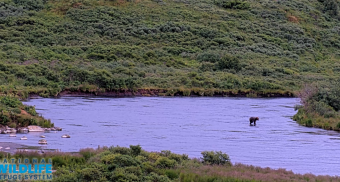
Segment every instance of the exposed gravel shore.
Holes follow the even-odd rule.
[[[35,150],[33,151],[40,150],[41,148],[41,146],[28,146],[20,144],[9,142],[0,142],[0,147],[3,147],[0,150],[0,151],[5,152],[7,152],[13,154],[18,150],[25,150],[30,151]]]

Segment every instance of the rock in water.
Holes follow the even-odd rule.
[[[44,139],[40,139],[42,140],[39,140],[38,144],[47,144],[47,141]]]
[[[62,128],[58,127],[55,127],[56,131],[62,131]]]
[[[66,134],[65,134],[61,136],[63,137],[61,138],[70,138],[70,135]]]

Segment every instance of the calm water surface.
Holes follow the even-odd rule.
[[[176,153],[184,153],[192,157],[201,157],[200,152],[207,150],[222,151],[228,154],[233,162],[248,164],[265,167],[284,168],[299,173],[308,173],[328,175],[340,175],[340,134],[337,132],[299,126],[291,118],[296,112],[293,107],[299,101],[294,98],[259,99],[241,98],[214,98],[210,97],[184,98],[141,97],[133,98],[73,98],[68,97],[56,99],[32,99],[25,104],[35,105],[39,113],[53,121],[56,126],[62,127],[63,131],[56,133],[44,133],[48,142],[47,148],[58,149],[65,151],[77,151],[81,148],[116,145],[125,146],[140,144],[145,150],[151,151],[170,150]],[[20,141],[21,134],[15,138],[11,138],[6,135],[0,135],[0,141],[11,141],[28,145],[37,145],[40,133],[28,133],[28,141]],[[256,126],[249,126],[249,116],[258,116],[260,120]],[[62,134],[68,134],[72,137],[68,139],[60,138]]]

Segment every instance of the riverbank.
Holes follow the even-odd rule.
[[[254,182],[290,181],[295,182],[312,182],[321,181],[326,182],[330,181],[335,182],[340,180],[338,176],[319,175],[307,174],[298,174],[282,169],[278,169],[264,168],[236,163],[232,164],[228,155],[222,152],[204,151],[201,158],[189,158],[184,154],[176,154],[166,150],[159,152],[150,152],[143,150],[139,145],[135,146],[131,145],[129,148],[116,146],[108,147],[99,147],[96,149],[89,148],[83,149],[76,153],[48,152],[41,154],[34,152],[18,152],[11,156],[13,158],[52,158],[54,173],[54,181],[73,181],[77,180],[84,181],[121,181],[141,181],[186,182],[197,181],[201,182],[218,181],[227,182],[231,181]]]
[[[295,116],[294,114],[293,120],[297,122],[299,124],[306,127],[310,127],[319,128],[327,130],[331,130],[335,131],[340,132],[340,124],[339,120],[340,118],[339,116],[329,117],[327,118],[316,113],[308,113],[302,108],[301,107],[298,111],[298,112]]]
[[[0,152],[11,153],[9,154],[14,154],[19,151],[31,151],[29,152],[35,151],[39,151],[43,148],[40,146],[29,146],[12,142],[0,142]]]
[[[55,94],[54,96],[60,97],[71,96],[93,96],[116,97],[125,97],[140,96],[138,97],[147,96],[202,96],[225,97],[295,97],[295,93],[288,91],[270,91],[270,90],[258,92],[250,90],[228,90],[206,89],[202,89],[198,88],[194,89],[123,89],[111,91],[102,90],[98,89],[94,90],[84,90],[80,88],[75,88],[71,89],[66,89],[62,91]],[[43,91],[39,93],[29,93],[29,98],[32,98],[40,96],[44,97],[48,97],[51,95],[45,95]]]
[[[312,127],[322,128],[328,130],[340,131],[340,104],[339,106],[340,100],[340,92],[338,82],[333,82],[326,84],[320,84],[316,83],[312,85],[305,85],[298,94],[301,99],[301,106],[294,108],[298,110],[297,114],[292,119],[296,121],[303,126]]]

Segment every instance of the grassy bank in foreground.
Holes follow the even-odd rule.
[[[142,150],[140,146],[130,146],[130,148],[120,147],[106,147],[95,149],[83,149],[76,153],[48,153],[40,154],[33,152],[18,152],[10,157],[17,158],[52,158],[53,162],[53,169],[56,170],[53,181],[59,182],[88,181],[126,181],[161,182],[219,182],[253,182],[292,181],[315,182],[320,181],[324,182],[331,181],[340,181],[340,178],[327,176],[317,176],[310,174],[301,175],[282,169],[275,170],[268,168],[263,168],[239,164],[232,165],[228,155],[221,152],[206,151],[202,153],[202,158],[198,159],[191,159],[186,155],[173,154],[169,151],[153,152],[149,152]],[[1,157],[7,156],[3,152]]]
[[[295,109],[298,109],[298,113],[292,118],[300,124],[309,127],[316,127],[325,129],[332,130],[340,131],[340,112],[339,114],[340,106],[340,88],[339,81],[333,82],[327,84],[323,84],[317,83],[310,85],[305,85],[303,89],[298,94],[301,99],[302,106],[299,106]]]
[[[193,91],[197,89],[209,91],[237,90],[259,93],[276,93],[299,90],[303,83],[319,81],[325,82],[339,78],[340,67],[339,56],[340,41],[339,2],[334,0],[280,0],[274,1],[260,0],[97,0],[0,0],[0,92],[26,96],[30,93],[36,93],[42,96],[56,95],[64,90],[99,92],[133,89],[179,89]]]

